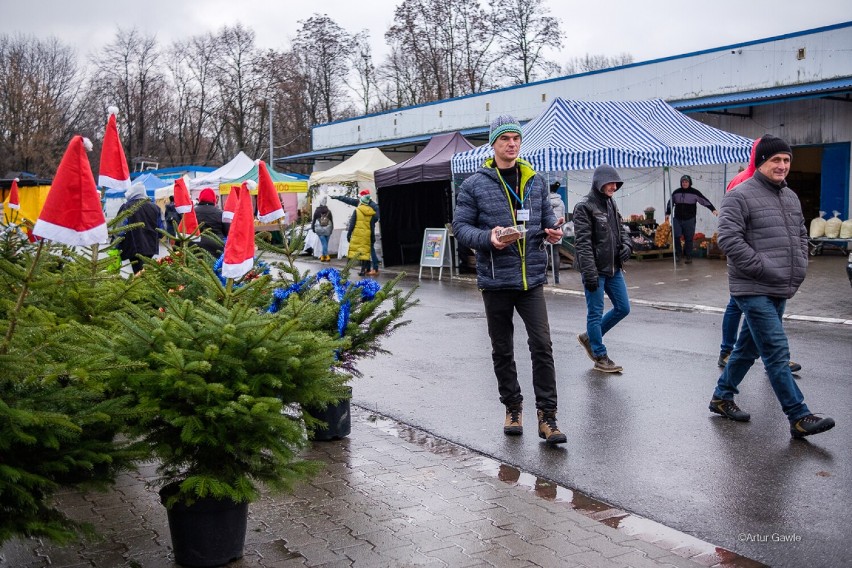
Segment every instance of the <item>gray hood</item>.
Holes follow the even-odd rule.
[[[129,190],[127,190],[125,195],[126,201],[130,201],[136,199],[143,198],[147,198],[145,186],[141,183],[134,183]]]
[[[623,184],[623,182],[614,167],[607,164],[602,164],[595,169],[592,179],[592,189],[601,194],[601,188],[608,183],[614,182],[617,184],[617,188],[620,189]]]

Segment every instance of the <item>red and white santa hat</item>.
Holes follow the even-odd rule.
[[[131,186],[130,175],[126,158],[118,133],[116,119],[117,107],[112,106],[108,108],[109,115],[101,151],[98,185],[109,188],[129,190]]]
[[[174,197],[175,207],[178,213],[185,214],[193,210],[192,202],[184,178],[182,177],[176,179],[174,185]]]
[[[60,163],[41,211],[33,229],[34,235],[72,246],[84,246],[108,242],[107,227],[100,199],[86,151],[93,149],[90,141],[78,135],[73,137]]]
[[[190,203],[190,210],[183,213],[181,220],[177,228],[177,233],[185,237],[191,237],[193,241],[200,241],[200,232],[196,214],[193,206]]]
[[[8,198],[8,208],[15,210],[20,210],[20,201],[18,184],[19,178],[14,178],[11,185],[10,192]]]
[[[238,194],[238,201],[236,210],[224,249],[224,256],[222,268],[222,275],[227,278],[239,279],[252,269],[254,264],[255,240],[252,200],[248,191],[241,189]]]
[[[284,217],[285,213],[272,179],[264,161],[257,160],[258,172],[258,189],[257,200],[258,220],[264,223],[270,223],[275,221]]]
[[[230,222],[233,218],[237,208],[239,196],[238,193],[242,190],[241,186],[233,185],[231,188],[230,192],[227,197],[223,208],[222,219],[223,222]]]

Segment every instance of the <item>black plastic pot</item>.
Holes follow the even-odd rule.
[[[352,390],[351,387],[346,387],[348,390],[348,396],[337,403],[324,408],[312,407],[308,407],[307,410],[311,416],[325,422],[328,426],[324,428],[317,428],[314,432],[312,438],[316,441],[326,441],[340,439],[347,436],[351,433],[351,416],[350,412],[351,394]]]
[[[189,506],[177,502],[167,513],[172,544],[176,563],[189,567],[207,567],[222,566],[243,556],[247,523],[248,503],[236,503],[228,499],[201,498]],[[165,504],[166,500],[177,492],[177,482],[164,486],[160,491],[161,502]]]

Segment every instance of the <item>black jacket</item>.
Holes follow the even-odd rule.
[[[223,240],[228,234],[230,223],[224,223],[222,220],[222,210],[215,205],[207,203],[200,203],[195,206],[195,211],[200,231],[204,232],[208,230],[218,237]],[[210,253],[217,258],[222,254],[224,247],[212,238],[202,235],[199,246]]]
[[[632,252],[632,242],[614,201],[601,192],[600,188],[608,182],[618,182],[620,187],[621,181],[614,169],[609,166],[601,166],[595,172],[591,190],[584,199],[575,206],[573,217],[575,236],[575,267],[581,271],[584,281],[596,280],[599,275],[612,276],[622,267]]]
[[[121,213],[143,200],[142,204],[127,220],[127,224],[143,223],[143,226],[123,233],[123,239],[118,246],[123,260],[137,260],[137,254],[151,258],[159,253],[159,241],[160,235],[157,230],[159,224],[160,214],[159,208],[146,197],[130,199],[120,207],[117,212]]]

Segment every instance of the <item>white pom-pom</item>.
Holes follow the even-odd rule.
[[[256,159],[254,162],[254,163],[257,167],[259,165],[261,161],[260,159]]]
[[[255,181],[250,179],[245,182],[246,183],[246,187],[250,190],[252,190],[256,189],[258,185]]]
[[[118,107],[114,106],[109,106],[107,110],[108,110],[108,114],[113,115],[117,115],[118,111]]]
[[[91,152],[93,149],[93,145],[90,139],[83,137],[83,144],[86,151]]]
[[[20,182],[20,180],[17,176],[13,181],[17,183],[18,182]]]

